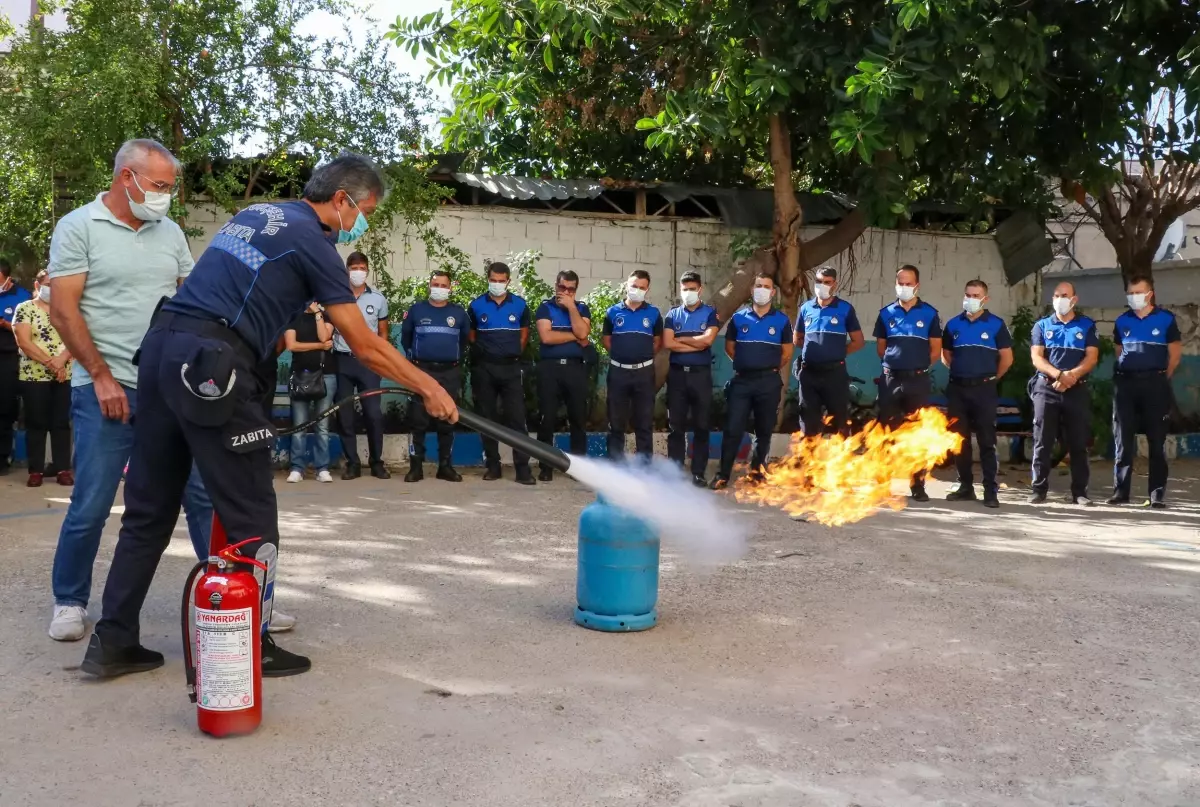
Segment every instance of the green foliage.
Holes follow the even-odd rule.
[[[1013,365],[999,383],[998,391],[1000,396],[1012,398],[1022,403],[1023,411],[1027,410],[1031,411],[1026,384],[1035,373],[1030,350],[1033,327],[1039,316],[1031,306],[1020,306],[1009,321],[1009,328],[1012,341]]]

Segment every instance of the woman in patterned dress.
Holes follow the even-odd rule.
[[[23,399],[29,472],[28,487],[42,486],[46,462],[46,438],[49,433],[54,466],[57,470],[56,480],[61,485],[72,485],[74,481],[71,465],[70,385],[71,357],[49,319],[51,282],[46,271],[41,271],[35,281],[34,298],[18,305],[13,315],[13,329],[21,354],[19,372],[21,394]]]

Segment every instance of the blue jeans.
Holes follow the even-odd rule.
[[[298,426],[333,405],[336,388],[336,376],[327,372],[323,377],[325,389],[325,397],[318,401],[291,401],[292,426]],[[317,471],[329,469],[329,418],[324,418],[316,424],[313,445],[313,464]],[[292,435],[290,453],[291,470],[303,472],[306,466],[305,455],[306,432],[302,431]]]
[[[76,479],[67,513],[61,528],[52,571],[52,586],[56,604],[87,607],[91,589],[93,568],[105,524],[114,504],[117,491],[130,456],[133,440],[133,425],[103,417],[92,384],[72,388],[71,414],[75,433],[74,464]],[[199,491],[189,482],[184,503],[190,527],[194,518],[198,524],[211,523],[212,507],[197,475],[193,475]],[[136,415],[137,389],[123,385],[132,415]],[[205,527],[204,546],[207,557],[207,534],[209,527]],[[197,533],[191,529],[195,546]]]
[[[184,510],[190,538],[198,560],[205,561],[209,558],[210,541],[213,516],[213,505],[201,478],[197,467],[194,462],[184,492]]]

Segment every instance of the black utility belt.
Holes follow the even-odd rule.
[[[189,333],[221,341],[233,348],[238,356],[253,366],[257,366],[261,360],[242,337],[222,322],[194,317],[160,310],[154,319],[152,326],[165,328],[177,332]]]
[[[950,383],[958,386],[967,387],[973,387],[996,383],[998,380],[995,375],[982,377],[951,377]]]
[[[1129,371],[1117,370],[1113,373],[1116,378],[1146,378],[1158,376],[1166,376],[1166,369],[1160,369],[1158,370],[1147,370]]]
[[[837,362],[826,362],[822,363],[806,362],[802,362],[800,366],[800,370],[814,373],[825,373],[845,368],[845,361],[839,361]]]
[[[414,365],[421,369],[439,370],[455,368],[459,366],[459,361],[447,362],[441,362],[418,360],[411,360]]]
[[[670,364],[670,370],[677,370],[684,373],[690,373],[711,372],[711,365],[707,364],[688,365],[680,364]]]
[[[755,378],[764,377],[770,375],[779,375],[780,369],[773,367],[761,368],[739,370],[735,370],[735,376],[739,378]]]
[[[885,375],[901,379],[922,377],[927,375],[929,371],[927,369],[907,370],[894,370],[885,367],[883,371]]]
[[[578,364],[584,363],[584,359],[580,357],[568,357],[564,358],[543,358],[539,360],[539,364],[555,364],[559,365]]]

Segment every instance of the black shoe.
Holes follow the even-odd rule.
[[[716,491],[725,489],[728,486],[729,478],[723,475],[716,475],[709,484],[709,489]]]
[[[81,667],[82,671],[98,678],[106,679],[132,673],[145,672],[162,667],[164,663],[164,655],[137,645],[120,647],[111,645],[105,645],[97,634],[93,633]]]
[[[343,481],[350,481],[361,477],[361,466],[358,464],[348,464],[345,468],[341,477]]]
[[[531,470],[527,467],[516,470],[515,480],[518,484],[525,485],[535,485],[536,483]]]
[[[708,480],[706,480],[703,475],[697,474],[692,476],[693,486],[700,488],[704,488],[708,487]]]
[[[983,500],[983,505],[988,508],[995,509],[1000,508],[1000,503],[997,494],[994,492],[985,492]]]
[[[1086,496],[1078,496],[1070,494],[1064,497],[1064,503],[1089,507],[1093,505],[1093,502]]]
[[[485,481],[494,481],[502,478],[502,473],[499,465],[488,466],[486,471],[482,478]]]
[[[1112,495],[1105,503],[1113,506],[1126,504],[1130,504],[1130,498],[1126,496],[1122,496],[1117,494]]]
[[[764,474],[761,468],[751,468],[746,474],[743,480],[745,484],[752,485],[760,485],[765,480]]]
[[[311,669],[311,661],[306,657],[291,653],[279,647],[269,633],[262,637],[262,677],[267,678],[273,678],[286,677],[301,674]]]
[[[973,486],[960,484],[957,489],[946,496],[946,501],[976,501],[977,499]]]
[[[1047,494],[1044,492],[1035,492],[1027,500],[1027,504],[1044,504],[1047,500]]]
[[[922,503],[929,502],[930,498],[923,487],[921,488],[916,488],[912,489],[910,494],[912,499],[916,502]]]
[[[537,478],[539,482],[552,482],[554,473],[552,468],[547,467],[541,467]]]
[[[462,482],[462,477],[450,464],[445,464],[439,466],[436,476],[437,479],[450,482]]]
[[[1150,502],[1150,508],[1155,509],[1163,510],[1167,508],[1165,501],[1160,501],[1156,500]]]
[[[404,478],[404,482],[413,483],[421,481],[424,477],[423,470],[423,462],[411,462],[409,471]]]
[[[391,474],[383,463],[379,462],[371,465],[371,476],[378,479],[387,480],[391,478]]]

